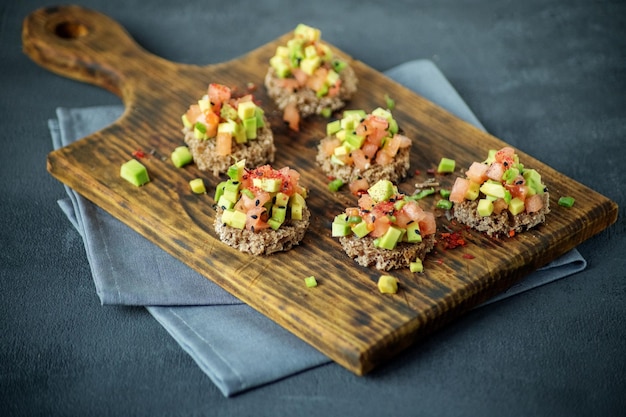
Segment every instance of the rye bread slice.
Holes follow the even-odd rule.
[[[375,247],[373,242],[374,238],[367,236],[360,238],[352,234],[353,235],[340,237],[339,240],[343,249],[347,255],[354,259],[361,266],[368,267],[373,265],[376,269],[384,271],[409,267],[410,263],[418,259],[423,260],[427,254],[433,249],[436,241],[434,233],[424,237],[421,243],[411,243],[401,242],[392,250],[384,249]]]

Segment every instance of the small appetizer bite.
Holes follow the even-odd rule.
[[[371,185],[382,179],[398,182],[406,176],[410,165],[410,150],[412,142],[409,138],[399,133],[398,125],[390,111],[382,108],[377,108],[369,115],[363,110],[345,110],[341,119],[335,120],[327,124],[326,137],[321,140],[318,146],[317,162],[327,176],[341,180],[345,183],[350,183],[351,192],[355,193],[360,190],[365,190]]]
[[[246,160],[249,168],[273,162],[275,153],[275,147],[272,131],[261,107],[257,106],[251,93],[237,98],[233,96],[230,88],[221,84],[211,83],[206,94],[196,104],[192,104],[186,113],[182,115],[184,139],[190,150],[194,161],[200,170],[210,171],[216,176],[227,171],[234,160]]]
[[[540,175],[536,170],[524,167],[514,149],[510,147],[505,147],[499,150],[491,150],[485,162],[473,162],[466,172],[466,178],[460,177],[456,179],[448,199],[454,203],[452,210],[453,216],[460,222],[490,236],[504,235],[511,236],[545,222],[545,216],[549,211],[549,195]]]
[[[284,111],[284,119],[292,130],[298,131],[301,118],[315,114],[328,116],[334,111],[344,107],[346,103],[356,91],[358,81],[353,69],[345,62],[334,57],[331,48],[321,41],[321,30],[300,23],[294,30],[293,37],[286,44],[278,47],[275,54],[270,60],[270,64],[264,81],[269,96],[273,99],[280,110]]]
[[[387,180],[380,180],[359,197],[358,207],[350,207],[335,217],[332,223],[332,237],[338,237],[344,251],[359,264],[366,267],[373,265],[380,270],[388,270],[409,267],[414,263],[421,263],[426,255],[434,247],[435,241],[436,223],[433,213],[424,211],[412,197],[399,193],[397,187]]]
[[[242,160],[231,166],[228,170],[229,179],[217,185],[215,197],[217,212],[214,227],[221,241],[236,249],[254,255],[267,255],[275,252],[286,251],[299,244],[304,236],[309,225],[310,213],[305,200],[308,191],[299,184],[300,173],[287,167],[277,170],[267,164],[253,169],[245,168],[247,162]]]

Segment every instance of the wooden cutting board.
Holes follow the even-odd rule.
[[[421,200],[425,209],[437,211],[439,244],[425,261],[425,273],[413,274],[406,270],[393,271],[401,285],[397,295],[379,294],[375,283],[382,272],[360,266],[344,254],[337,240],[330,237],[331,219],[357,200],[346,190],[334,194],[327,189],[327,179],[313,161],[318,140],[324,135],[327,120],[316,116],[302,123],[300,134],[288,130],[262,85],[268,62],[277,45],[285,43],[291,32],[235,60],[215,65],[197,66],[169,62],[140,48],[120,25],[102,14],[75,6],[38,9],[25,19],[23,27],[23,49],[34,62],[61,75],[100,86],[120,96],[127,110],[113,125],[48,155],[48,169],[51,174],[159,246],[356,374],[364,374],[437,328],[499,292],[611,225],[617,219],[617,205],[602,195],[552,169],[531,156],[520,152],[523,164],[538,169],[550,191],[552,212],[547,216],[546,224],[523,234],[498,241],[448,222],[443,211],[434,208],[437,196]],[[219,242],[213,229],[213,188],[219,179],[200,171],[193,165],[177,170],[168,159],[172,150],[183,143],[180,115],[203,95],[211,81],[245,89],[249,82],[258,86],[254,96],[261,101],[272,126],[278,150],[274,167],[290,166],[302,173],[302,184],[310,189],[309,205],[313,213],[311,225],[301,245],[288,252],[264,257],[250,257]],[[502,147],[506,143],[464,122],[335,48],[355,69],[361,88],[348,107],[369,110],[384,104],[384,94],[389,94],[398,103],[393,113],[408,136],[413,139],[411,170],[422,172],[399,185],[402,192],[413,193],[415,183],[429,179],[427,172],[443,157],[455,159],[458,168],[467,168],[472,161],[484,159],[489,149]],[[141,159],[150,173],[151,183],[137,189],[119,177],[120,164],[130,159],[137,149],[148,155]],[[458,231],[468,243],[464,246],[446,250],[441,232]],[[188,180],[203,177],[210,193],[198,196],[190,192]],[[557,198],[566,195],[576,198],[576,204],[570,210],[556,205]],[[450,187],[459,170],[453,175],[436,177],[444,187]],[[320,285],[310,289],[304,285],[304,277],[315,275]]]

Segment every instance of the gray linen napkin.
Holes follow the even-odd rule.
[[[103,304],[143,305],[193,359],[227,397],[329,362],[327,357],[235,298],[67,187],[68,198],[59,201],[59,205],[83,238],[97,293]],[[436,66],[429,60],[415,60],[389,70],[385,74],[466,121],[484,129],[475,116]],[[64,146],[104,127],[116,120],[123,112],[121,105],[75,109],[57,109],[57,118],[49,121],[54,148]],[[581,271],[587,266],[584,259],[575,249],[527,277],[521,282],[490,302],[496,301]]]

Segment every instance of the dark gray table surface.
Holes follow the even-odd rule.
[[[624,160],[626,156],[626,5],[623,1],[455,0],[352,1],[320,0],[305,2],[269,0],[255,2],[182,0],[93,0],[75,2],[100,11],[119,21],[144,48],[171,61],[205,64],[236,58],[305,22],[321,28],[325,39],[381,72],[405,61],[421,58],[433,59],[490,132],[620,204],[618,223],[578,247],[589,264],[584,272],[469,313],[367,377],[357,377],[333,363],[227,400],[144,308],[102,307],[97,298],[80,237],[57,206],[56,200],[65,196],[63,187],[46,172],[46,156],[52,147],[46,123],[58,106],[77,107],[120,103],[119,99],[106,91],[54,75],[31,62],[21,51],[21,21],[28,13],[53,1],[19,0],[0,4],[0,115],[1,121],[0,208],[0,415],[90,415],[413,416],[602,416],[626,414],[626,258]]]

